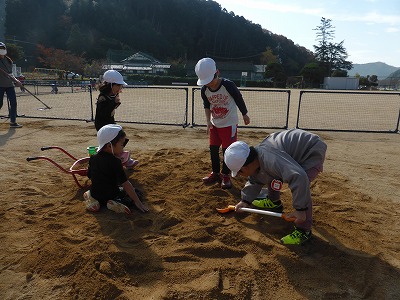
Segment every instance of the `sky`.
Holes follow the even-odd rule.
[[[395,67],[400,67],[400,0],[303,0],[299,1],[293,0],[214,0],[229,12],[233,12],[235,15],[242,16],[248,20],[275,34],[283,35],[295,43],[308,49],[314,51],[313,45],[318,45],[315,28],[321,25],[321,18],[331,19],[331,23],[334,27],[335,35],[331,42],[336,43],[344,41],[344,46],[349,56],[347,60],[355,64],[360,64],[376,62],[382,62]]]

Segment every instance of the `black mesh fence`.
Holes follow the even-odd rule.
[[[297,123],[296,127],[308,130],[363,132],[398,132],[399,126],[400,102],[400,93],[390,92],[356,92],[344,91],[340,92],[324,91],[301,91],[298,108]]]
[[[124,89],[120,96],[122,105],[116,110],[115,118],[117,122],[147,124],[174,125],[186,127],[188,124],[188,88],[178,87],[130,87]]]
[[[73,93],[88,92],[90,88],[94,89],[95,83],[94,81],[77,81],[57,80],[30,80],[22,83],[28,90],[36,95],[56,94]],[[21,96],[25,95],[26,91],[16,88],[17,96]]]
[[[400,93],[396,92],[362,91],[339,91],[309,90],[300,91],[297,110],[297,119],[294,115],[296,108],[297,102],[291,105],[291,122],[297,124],[291,126],[307,130],[318,131],[381,132],[399,132],[400,104]],[[206,126],[205,115],[199,87],[135,86],[125,87],[121,94],[121,106],[116,109],[115,118],[117,122],[126,123],[185,126]],[[94,121],[96,101],[99,92],[92,90],[91,85],[65,86],[66,92],[60,92],[60,86],[57,94],[51,91],[52,85],[25,85],[30,90],[23,92],[17,89],[18,116],[29,118]],[[291,90],[257,89],[244,88],[240,89],[248,109],[251,122],[246,128],[284,129],[288,128]],[[0,112],[0,117],[8,118],[8,106],[5,98],[4,104]],[[239,117],[239,126],[244,127],[242,119]],[[189,93],[191,89],[191,101],[189,101]]]
[[[147,124],[186,126],[188,125],[188,88],[148,87],[128,87],[123,89],[120,96],[122,105],[115,111],[115,118],[116,122]],[[18,99],[18,114],[27,117],[33,118],[79,120],[94,121],[96,105],[96,100],[99,92],[93,92],[90,85],[78,89],[81,92],[59,93],[34,93],[37,99],[28,92],[19,92]],[[42,102],[45,104],[52,109],[46,109]],[[45,87],[40,85],[39,90]],[[34,89],[28,91],[33,93]]]
[[[17,96],[17,112],[19,116],[31,118],[52,119],[81,120],[91,120],[93,115],[92,108],[92,90],[90,86],[85,86],[87,87],[72,92],[71,86],[65,88],[67,92],[59,92],[52,92],[52,87],[48,85],[25,85],[26,90],[22,92],[19,88],[15,88]],[[7,105],[3,105],[2,114],[6,114]]]
[[[284,129],[288,128],[288,122],[290,99],[290,90],[278,90],[256,89],[240,89],[241,92],[246,105],[251,122],[246,128],[257,128],[280,129]],[[201,88],[193,88],[192,93],[192,126],[205,126],[206,124],[205,114],[203,105],[203,101],[201,97]],[[239,116],[239,128],[243,123],[242,119]]]

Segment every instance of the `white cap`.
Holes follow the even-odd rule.
[[[0,42],[0,55],[5,56],[7,53],[7,49],[6,45],[2,42]]]
[[[210,58],[203,58],[196,63],[195,70],[196,74],[198,77],[197,85],[201,85],[199,86],[205,85],[211,82],[214,78],[214,76],[216,72],[216,64],[214,60]]]
[[[100,129],[97,133],[97,137],[99,145],[97,152],[100,152],[105,145],[113,140],[123,128],[119,125],[115,124],[109,124],[100,128]]]
[[[105,82],[118,84],[123,85],[127,85],[126,81],[125,83],[122,76],[118,71],[114,70],[107,70],[103,75],[103,79]]]
[[[237,142],[232,143],[226,150],[224,154],[224,161],[225,163],[231,171],[232,177],[236,177],[239,170],[242,168],[246,161],[250,152],[250,148],[249,147],[245,142],[241,141],[237,141]]]

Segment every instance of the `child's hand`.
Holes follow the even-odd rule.
[[[118,93],[115,97],[115,103],[120,103],[120,98]]]
[[[149,210],[148,206],[144,203],[143,203],[140,201],[134,201],[134,203],[139,210],[143,212],[148,212]]]
[[[250,206],[246,203],[247,202],[241,201],[235,206],[235,210],[236,212],[240,210],[240,208],[245,208]]]
[[[246,125],[250,124],[250,119],[248,115],[246,114],[247,115],[243,115],[244,124]]]
[[[213,126],[211,122],[207,122],[207,128],[206,133],[209,134],[210,133],[210,129],[214,127]]]
[[[295,218],[297,219],[293,222],[297,225],[301,225],[300,224],[306,221],[306,211],[293,211],[293,212],[286,215],[286,217],[291,218]]]

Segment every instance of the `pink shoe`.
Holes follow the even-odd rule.
[[[230,176],[226,174],[221,174],[221,180],[222,178],[221,187],[223,189],[228,189],[232,188],[232,184],[230,178]]]
[[[130,158],[126,163],[125,166],[127,167],[125,168],[132,169],[137,165],[139,164],[139,161],[138,160],[134,160]]]
[[[202,179],[205,184],[213,184],[213,183],[221,181],[220,175],[218,174],[216,174],[212,172],[210,174]]]

